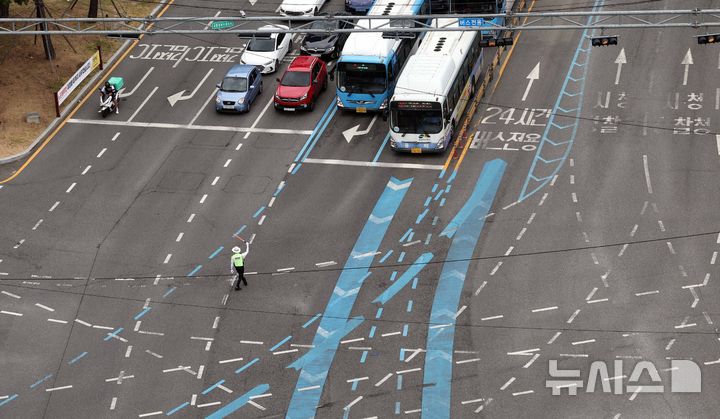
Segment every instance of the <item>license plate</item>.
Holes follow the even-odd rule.
[[[226,109],[234,109],[234,105],[223,105],[223,108]]]
[[[422,153],[422,149],[418,147],[416,147],[411,149],[411,153],[417,154]]]
[[[365,107],[358,107],[356,110],[357,113],[367,113],[367,108]]]
[[[297,110],[294,108],[289,108],[285,107],[284,110],[286,111],[293,112]]]

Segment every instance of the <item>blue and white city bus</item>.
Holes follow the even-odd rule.
[[[398,151],[409,151],[413,153],[441,152],[447,149],[449,144],[465,110],[475,91],[475,87],[481,77],[483,50],[479,45],[482,36],[476,31],[437,31],[426,34],[421,45],[415,54],[410,57],[399,78],[390,102],[390,147]],[[457,19],[438,19],[438,27],[458,27]]]
[[[336,67],[337,87],[337,108],[363,113],[374,111],[387,111],[388,102],[393,93],[398,76],[413,48],[417,38],[386,39],[382,33],[365,33],[351,33],[344,46]],[[382,16],[415,15],[427,13],[425,0],[377,0],[368,14]],[[389,24],[389,21],[373,20],[371,26],[376,27]],[[356,26],[367,27],[371,24],[368,20],[360,20]]]

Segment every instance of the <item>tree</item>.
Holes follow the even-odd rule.
[[[21,4],[25,4],[29,1],[27,0],[0,0],[0,18],[8,18],[9,16],[9,7],[11,3]]]
[[[97,18],[98,16],[98,10],[99,0],[90,0],[89,5],[88,16],[86,17],[91,18]]]

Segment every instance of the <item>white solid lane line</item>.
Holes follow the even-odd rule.
[[[255,129],[259,122],[273,103],[274,100],[272,96],[266,105],[256,119],[251,126],[251,129]],[[248,138],[251,132],[249,130],[244,137],[244,140]]]
[[[439,171],[443,169],[442,165],[413,164],[409,163],[392,163],[378,162],[356,161],[349,160],[327,159],[323,159],[305,158],[302,163],[324,164],[333,165],[367,167],[390,168],[406,168],[413,169],[434,170]]]
[[[120,125],[125,125],[131,123],[132,121],[137,115],[149,100],[155,93],[158,89],[158,87],[156,86],[136,110],[126,122],[119,121]]]
[[[67,121],[74,124],[102,125],[147,128],[184,129],[192,130],[211,131],[246,132],[259,133],[282,134],[307,135],[312,134],[313,130],[298,130],[288,129],[266,128],[233,127],[229,126],[201,125],[189,125],[166,123],[135,122],[131,121],[97,120],[72,118]]]
[[[643,163],[645,175],[645,177],[648,193],[652,195],[653,191],[650,179],[647,155],[643,155]]]

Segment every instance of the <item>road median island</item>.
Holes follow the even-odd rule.
[[[83,80],[63,102],[61,117],[57,118],[54,96],[99,47],[102,52],[105,71],[133,44],[134,40],[121,40],[100,36],[50,36],[56,56],[51,61],[46,58],[41,38],[27,35],[15,36],[0,36],[0,68],[5,76],[0,81],[0,157],[0,164],[8,163],[19,160],[27,156],[52,133],[85,96],[89,87],[93,86],[105,73],[97,68]],[[115,6],[101,2],[98,16],[117,17],[157,15],[169,1],[137,0],[139,1],[112,2]],[[53,17],[87,17],[89,0],[68,1],[64,0],[45,0],[46,14]],[[24,5],[10,4],[10,17],[25,17],[36,11],[33,2]],[[39,113],[39,123],[26,123],[26,114]]]

